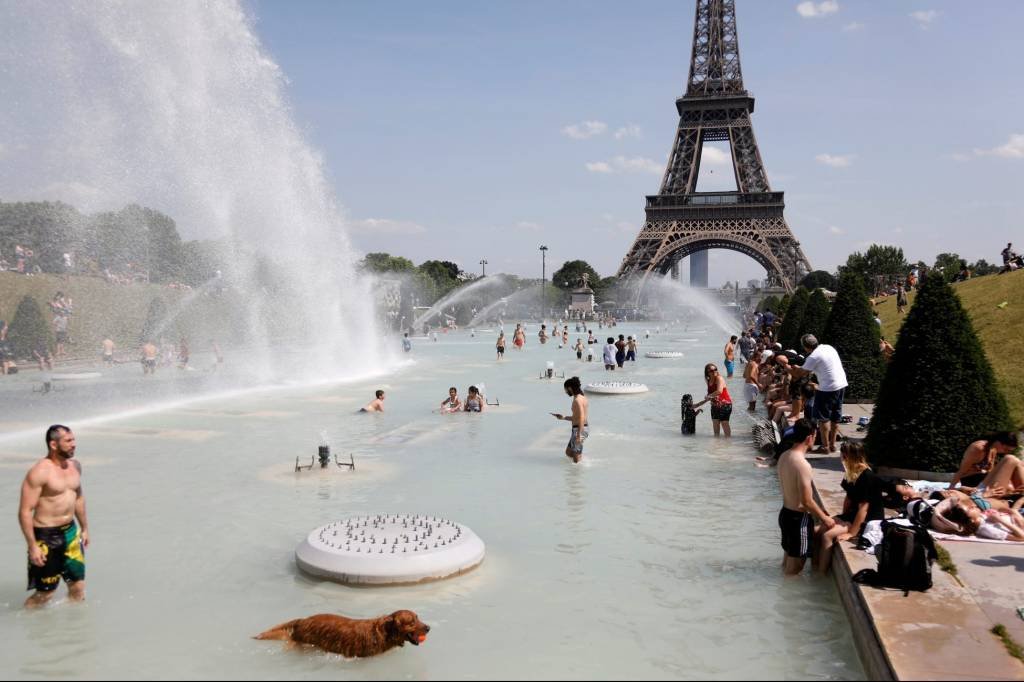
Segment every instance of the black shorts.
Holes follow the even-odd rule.
[[[61,578],[71,584],[85,579],[85,560],[78,526],[74,522],[58,527],[34,527],[36,543],[43,551],[45,562],[42,568],[29,562],[28,569],[28,589],[43,592],[50,592],[57,588]]]
[[[62,344],[68,342],[68,335],[66,331],[62,332],[63,331],[58,331],[55,333],[56,343]]]
[[[502,355],[504,354],[505,350],[505,348],[503,347],[496,347],[497,353],[497,354]]]
[[[810,514],[806,512],[801,512],[782,507],[780,510],[778,520],[781,531],[781,545],[787,556],[794,558],[808,558],[813,554],[814,532],[814,523]]]
[[[712,402],[710,412],[712,420],[728,422],[730,418],[733,406],[732,403],[718,403]]]
[[[812,419],[819,423],[827,421],[839,423],[842,416],[842,410],[845,388],[834,391],[823,391],[819,390],[815,393],[813,407]]]

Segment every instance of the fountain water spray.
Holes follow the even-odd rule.
[[[362,338],[376,338],[369,282],[356,276],[343,220],[325,178],[322,159],[302,137],[286,100],[284,75],[256,37],[251,19],[237,0],[161,2],[75,1],[64,3],[7,3],[0,24],[0,60],[7,105],[0,108],[0,136],[5,148],[0,180],[6,199],[63,200],[87,211],[109,210],[137,202],[172,216],[184,237],[227,241],[224,283],[240,294],[249,340],[258,342],[247,355],[247,366],[258,378],[269,379],[279,374],[278,358],[270,349],[275,336],[299,337],[310,361],[309,374],[344,376],[358,369],[385,367],[392,358],[374,344],[365,344],[356,355],[343,345],[354,331]],[[288,367],[288,376],[303,375],[302,368]]]

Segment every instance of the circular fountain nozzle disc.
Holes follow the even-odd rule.
[[[484,560],[485,544],[467,527],[437,516],[402,514],[382,514],[373,516],[354,517],[315,528],[296,548],[296,562],[301,569],[311,574],[345,583],[375,585],[416,583],[440,579],[468,571]]]

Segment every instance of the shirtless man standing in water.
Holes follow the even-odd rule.
[[[19,510],[19,520],[28,548],[28,588],[37,590],[25,602],[26,609],[40,607],[51,599],[62,578],[68,583],[71,601],[82,601],[85,596],[85,567],[84,550],[89,544],[88,524],[81,482],[81,466],[74,458],[76,446],[75,436],[67,426],[53,425],[46,432],[48,455],[31,468],[22,483]]]
[[[557,413],[551,413],[556,419],[571,421],[572,427],[571,436],[564,453],[576,464],[582,459],[583,445],[589,435],[588,412],[588,400],[585,396],[578,377],[572,377],[564,382],[565,393],[573,398],[571,415],[567,416]]]

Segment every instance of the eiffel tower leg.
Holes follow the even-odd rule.
[[[732,150],[738,190],[743,193],[756,192],[769,192],[770,188],[751,125],[744,126],[730,126],[729,131],[730,142]]]
[[[677,194],[681,193],[686,194],[691,193],[695,190],[700,163],[702,147],[702,136],[699,128],[679,128],[672,155],[663,178],[661,193]]]

